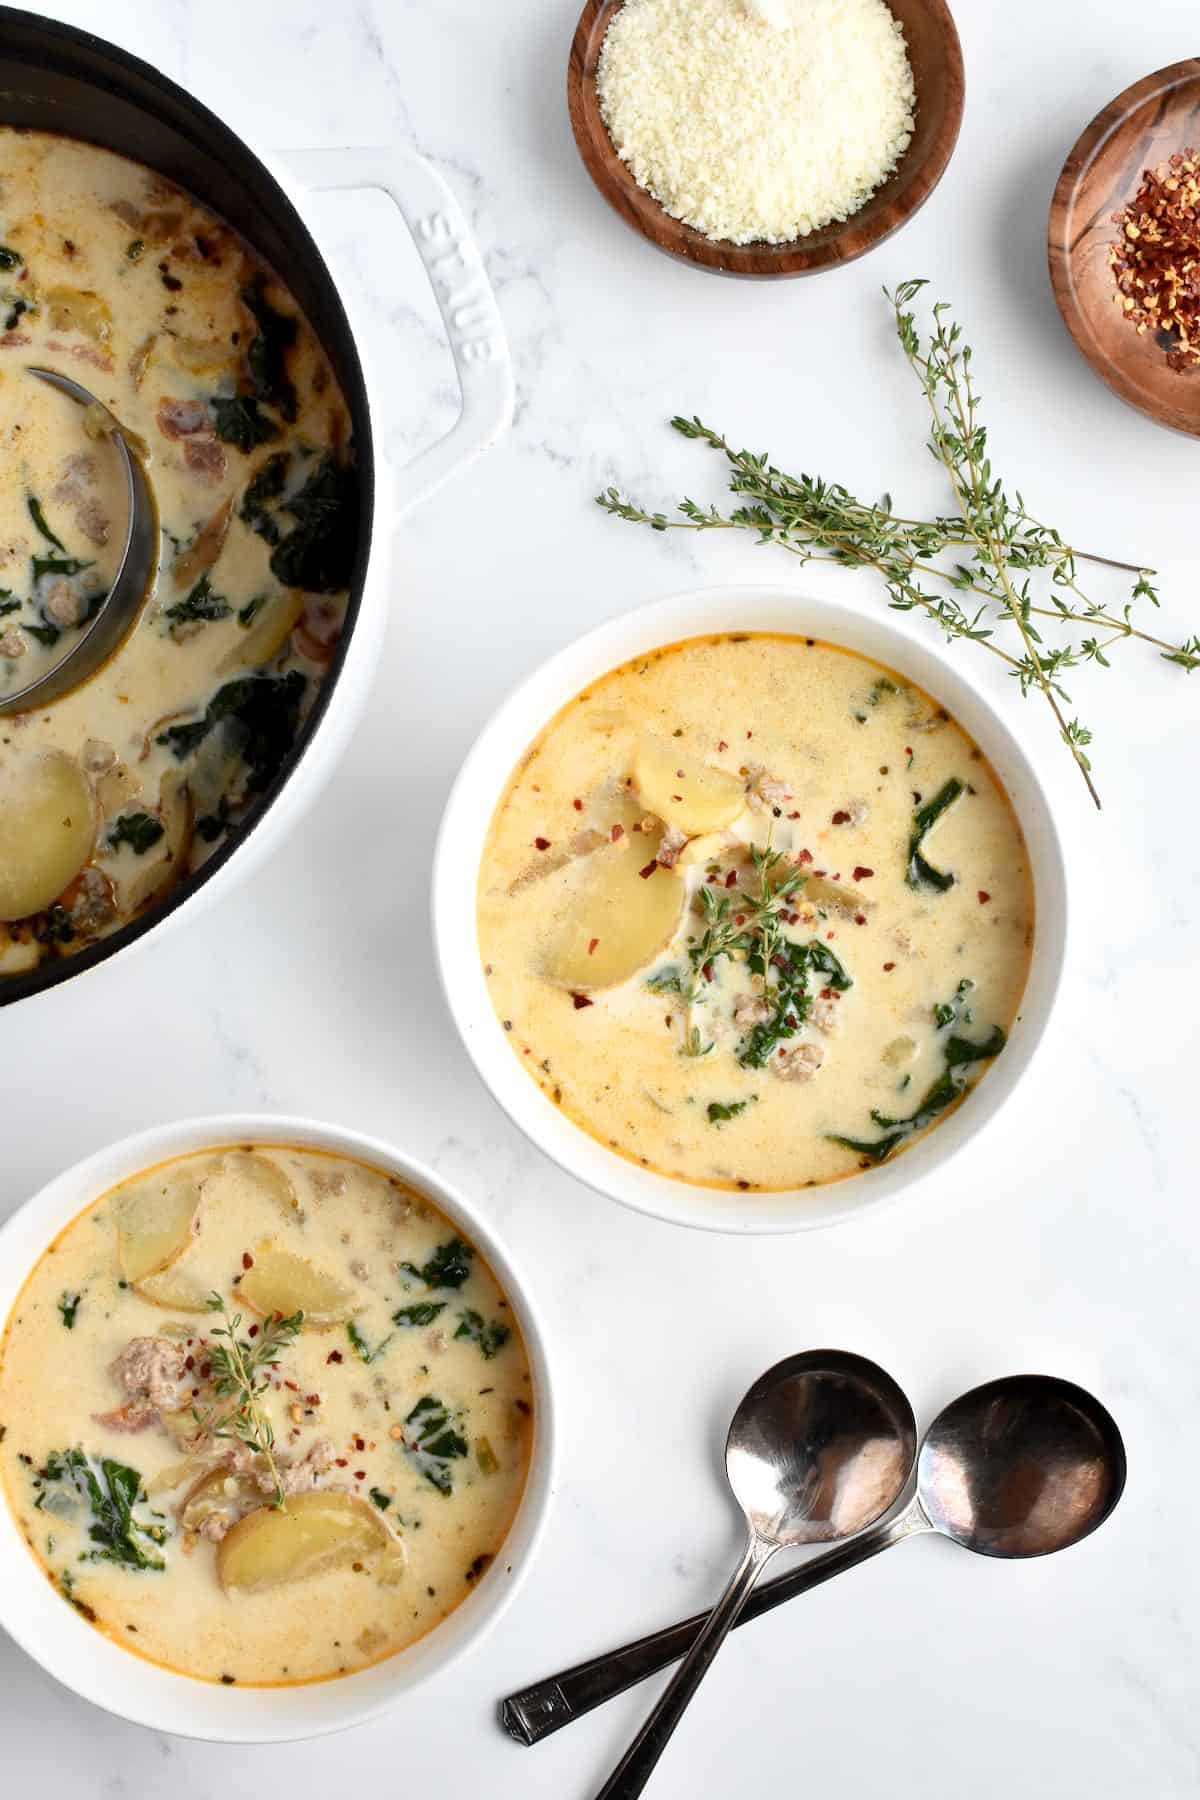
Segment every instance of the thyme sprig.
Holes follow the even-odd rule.
[[[612,486],[596,497],[599,505],[617,517],[658,530],[746,530],[806,561],[823,560],[876,570],[884,581],[892,609],[925,613],[947,638],[976,642],[1003,661],[1022,692],[1042,695],[1096,805],[1100,804],[1087,751],[1093,734],[1078,718],[1065,716],[1071,701],[1062,681],[1067,672],[1092,662],[1106,667],[1116,645],[1136,638],[1188,673],[1200,667],[1200,634],[1176,645],[1131,623],[1137,602],[1160,604],[1150,568],[1075,549],[1030,511],[1020,490],[1008,490],[993,471],[972,368],[972,351],[944,301],[933,304],[931,328],[923,336],[911,306],[927,282],[914,278],[886,292],[902,351],[923,389],[931,416],[927,447],[949,478],[957,511],[921,520],[895,513],[890,495],[866,504],[839,483],[781,472],[765,456],[737,449],[697,417],[671,419],[673,429],[722,453],[729,463],[729,488],[745,502],[727,514],[685,498],[679,505],[680,518],[644,511]],[[1079,583],[1081,562],[1132,576],[1128,599],[1112,608],[1092,599]],[[1009,649],[995,641],[997,627],[1012,627],[1019,641]],[[1049,592],[1030,579],[1038,573],[1048,577]],[[1064,640],[1047,641],[1049,620]]]
[[[286,1501],[274,1454],[275,1437],[273,1427],[260,1402],[269,1385],[269,1372],[302,1328],[304,1315],[299,1311],[287,1318],[276,1314],[264,1321],[256,1339],[238,1336],[242,1323],[241,1313],[231,1315],[223,1298],[214,1291],[207,1300],[209,1310],[220,1314],[223,1322],[209,1331],[212,1342],[209,1352],[214,1394],[234,1401],[231,1407],[196,1416],[204,1431],[213,1438],[237,1440],[264,1459],[274,1488],[273,1506],[286,1511]]]

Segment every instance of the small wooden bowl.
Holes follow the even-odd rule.
[[[965,100],[961,44],[946,0],[889,0],[891,10],[904,29],[918,101],[914,136],[895,172],[848,221],[828,225],[789,244],[752,243],[741,245],[711,239],[672,216],[638,184],[617,153],[601,114],[596,87],[596,70],[606,30],[623,0],[587,0],[575,34],[568,66],[568,106],[575,137],[584,162],[599,191],[625,221],[659,249],[686,262],[722,274],[759,278],[808,275],[855,259],[885,240],[919,210],[942,176],[956,144]]]
[[[1055,297],[1069,332],[1090,366],[1121,398],[1157,422],[1200,437],[1200,369],[1180,373],[1167,365],[1164,347],[1152,331],[1140,336],[1122,315],[1108,254],[1118,232],[1112,218],[1137,195],[1144,169],[1158,166],[1175,152],[1200,145],[1200,59],[1189,59],[1152,74],[1128,88],[1099,113],[1078,139],[1060,175],[1051,204],[1048,241],[1050,275]]]

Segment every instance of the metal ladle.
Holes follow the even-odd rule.
[[[763,1585],[753,1593],[736,1623],[745,1623],[911,1536],[937,1531],[973,1552],[999,1557],[1025,1557],[1054,1553],[1083,1539],[1109,1516],[1122,1494],[1126,1475],[1125,1453],[1118,1427],[1098,1399],[1071,1383],[1037,1374],[993,1380],[950,1403],[932,1423],[919,1453],[917,1493],[901,1512],[844,1544]],[[585,1662],[507,1698],[500,1704],[501,1723],[517,1742],[532,1745],[687,1653],[709,1616],[702,1614]]]
[[[125,542],[114,582],[91,620],[82,628],[72,649],[49,669],[23,687],[0,697],[0,717],[22,712],[57,699],[86,680],[111,656],[136,618],[154,573],[159,547],[158,523],[155,505],[141,459],[129,443],[121,425],[87,388],[56,370],[31,366],[28,372],[86,408],[98,407],[111,420],[106,430],[115,445],[126,480],[129,504]]]
[[[844,1352],[817,1351],[786,1358],[754,1382],[735,1411],[726,1442],[726,1468],[730,1486],[746,1517],[748,1534],[745,1552],[721,1599],[698,1631],[685,1660],[596,1800],[632,1800],[643,1788],[699,1684],[749,1596],[764,1566],[779,1549],[826,1542],[864,1530],[892,1506],[909,1480],[916,1438],[912,1408],[894,1382],[877,1366]]]

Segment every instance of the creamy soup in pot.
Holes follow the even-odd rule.
[[[515,1054],[554,1104],[617,1153],[679,1180],[745,1190],[793,1189],[880,1165],[946,1117],[1004,1049],[1026,982],[1035,925],[1029,854],[1007,795],[980,750],[937,702],[898,674],[830,644],[782,635],[736,633],[675,644],[618,668],[571,701],[536,739],[515,770],[491,824],[478,881],[479,947],[492,1000]]]
[[[404,1650],[463,1602],[501,1551],[526,1482],[535,1402],[524,1344],[508,1301],[484,1259],[426,1197],[383,1172],[348,1159],[287,1146],[261,1145],[183,1156],[104,1193],[66,1228],[35,1267],[10,1316],[0,1350],[0,1471],[13,1518],[64,1599],[117,1643],[187,1675],[230,1684],[286,1684],[341,1676]]]
[[[286,287],[222,219],[148,169],[79,140],[0,127],[0,438],[7,473],[0,496],[0,697],[13,696],[72,649],[113,582],[128,522],[128,493],[109,430],[114,417],[140,445],[162,526],[159,564],[142,612],[117,652],[94,677],[56,701],[0,717],[0,979],[80,949],[151,907],[236,832],[278,773],[334,655],[344,617],[360,509],[348,411],[324,352]],[[95,394],[99,407],[85,409],[29,374],[43,365],[72,376]]]

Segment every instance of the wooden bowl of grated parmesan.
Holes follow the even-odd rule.
[[[888,237],[919,209],[942,177],[957,141],[964,100],[963,60],[957,30],[945,0],[587,0],[575,34],[568,67],[568,107],[577,145],[595,185],[621,217],[652,244],[687,263],[720,273],[750,277],[802,276],[855,259]]]

